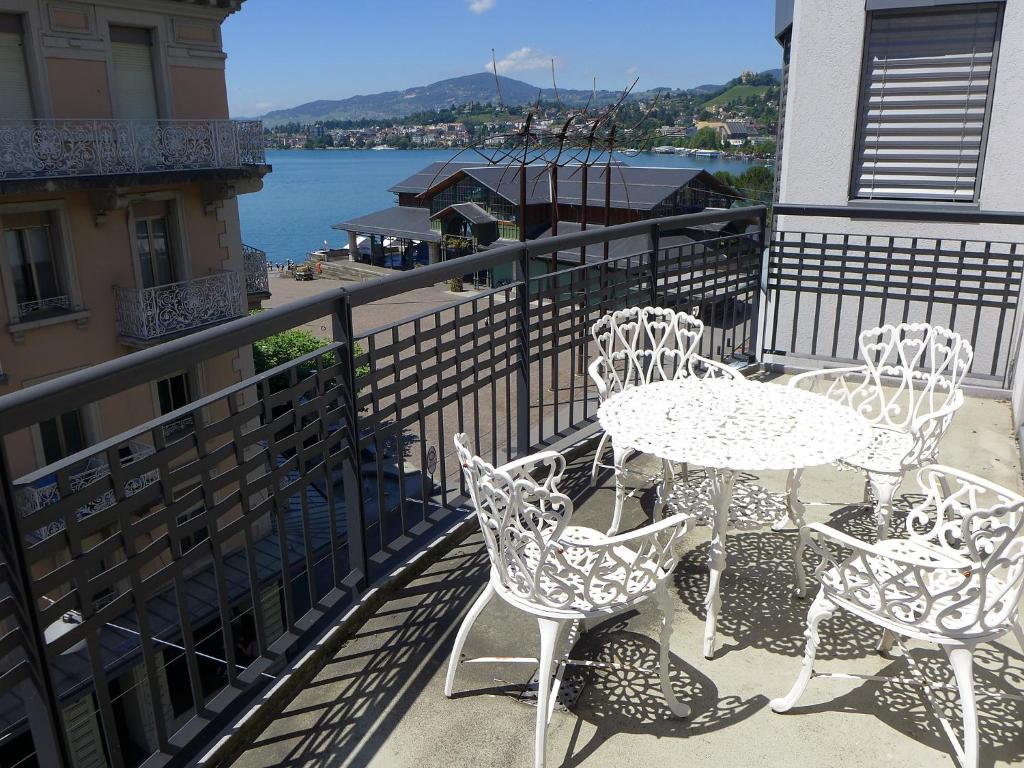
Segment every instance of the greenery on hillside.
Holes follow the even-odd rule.
[[[772,86],[762,85],[735,85],[724,92],[705,102],[702,106],[706,108],[710,108],[716,106],[728,106],[741,103],[752,98],[763,98],[770,90]]]
[[[735,174],[725,171],[718,171],[714,174],[718,179],[739,191],[741,196],[753,203],[771,204],[775,178],[775,174],[772,168],[761,166],[753,166],[739,174]]]

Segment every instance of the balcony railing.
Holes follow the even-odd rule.
[[[68,731],[98,733],[96,754],[172,753],[187,739],[194,752],[225,724],[220,713],[243,712],[270,682],[263,674],[282,656],[296,657],[370,585],[385,582],[415,551],[465,518],[465,492],[450,436],[464,430],[482,457],[497,464],[593,425],[598,403],[593,383],[582,372],[593,353],[589,325],[610,310],[649,305],[696,309],[707,326],[698,353],[738,365],[785,352],[779,332],[798,326],[793,338],[801,345],[824,325],[824,310],[795,317],[780,299],[793,292],[813,303],[815,272],[789,275],[782,232],[764,272],[765,211],[759,207],[651,220],[525,242],[322,293],[0,397],[0,438],[76,408],[112,402],[181,370],[220,359],[283,331],[331,317],[334,339],[318,350],[209,394],[180,409],[133,427],[90,450],[107,458],[112,472],[73,492],[65,464],[42,469],[56,476],[60,497],[25,518],[8,507],[17,487],[0,487],[0,580],[8,599],[0,601],[0,626],[9,628],[0,667],[0,694],[0,741],[47,752],[38,763],[68,767]],[[493,270],[499,286],[420,310],[408,308],[408,294],[462,275]],[[857,317],[873,323],[874,298],[862,277],[843,283],[844,306],[868,306]],[[741,235],[722,232],[697,241],[674,235],[726,221],[755,224]],[[127,468],[109,458],[132,440],[151,444],[155,451]],[[137,735],[115,722],[114,698],[147,720]],[[114,504],[79,520],[81,505],[112,491]],[[73,723],[66,713],[89,691],[88,724]],[[971,317],[958,327],[974,342],[990,331]],[[156,470],[152,483],[129,495],[123,482]],[[909,320],[925,319],[928,304],[899,305]],[[635,246],[602,259],[600,244],[619,241]],[[6,441],[0,440],[0,471],[9,466]],[[1006,326],[1003,343],[1015,344],[1019,328]],[[985,303],[1006,297],[1008,288],[1001,283]],[[77,611],[82,621],[50,629]],[[41,543],[35,533],[52,525],[55,532]],[[943,270],[937,279],[957,279],[957,271]],[[844,321],[839,327],[854,335],[860,328]],[[807,279],[789,292],[789,279]],[[240,311],[241,285],[232,294]]]
[[[264,131],[259,121],[206,120],[0,120],[0,181],[140,174],[160,172],[233,169],[265,164]]]
[[[60,501],[61,495],[57,476],[50,474],[18,487],[16,493],[18,509],[22,516],[29,517],[40,510]],[[86,460],[79,470],[67,474],[67,492],[74,494],[111,475],[109,459],[105,454],[97,454]],[[113,488],[104,491],[76,510],[76,517],[78,521],[109,508],[117,502],[118,495]],[[123,499],[131,496],[157,481],[160,473],[156,470],[150,470],[122,481]],[[121,468],[125,470],[131,465],[154,453],[152,446],[132,441],[127,447],[120,463]],[[46,538],[65,529],[64,520],[52,521],[36,532],[39,538]]]
[[[239,274],[229,270],[190,280],[146,288],[133,288],[115,287],[115,308],[119,333],[122,337],[142,341],[154,340],[243,316],[246,310]]]
[[[269,296],[270,290],[267,254],[262,250],[243,244],[243,252],[246,287],[246,293],[250,296]]]

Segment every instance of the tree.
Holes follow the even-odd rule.
[[[308,331],[300,329],[293,329],[278,333],[253,343],[253,357],[256,374],[261,374],[304,356],[310,355],[331,343]],[[289,387],[289,373],[283,372],[270,378],[270,388],[273,393]],[[317,357],[312,357],[298,366],[298,376],[300,380],[314,374],[317,368]],[[329,350],[319,356],[323,367],[329,367],[336,363],[335,351]],[[356,370],[356,376],[362,376],[368,373],[369,367],[365,365]],[[356,344],[353,351],[356,356],[362,354],[362,350]]]
[[[701,149],[709,149],[714,150],[721,149],[722,145],[717,130],[709,127],[705,127],[698,130],[689,140],[688,145],[690,148]]]

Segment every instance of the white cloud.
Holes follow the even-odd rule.
[[[467,0],[468,8],[473,14],[481,14],[493,8],[496,4],[496,0]]]
[[[552,56],[525,46],[507,54],[496,62],[498,74],[508,74],[508,73],[550,68]],[[489,60],[484,67],[488,71],[494,71],[494,64]]]

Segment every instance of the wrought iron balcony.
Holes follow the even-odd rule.
[[[142,174],[161,172],[236,169],[265,164],[264,133],[262,123],[254,121],[212,120],[0,120],[0,181]]]
[[[268,270],[268,261],[265,251],[243,244],[243,251],[246,286],[246,293],[249,297],[266,298],[270,296],[270,290]]]
[[[21,515],[27,517],[61,500],[58,477],[53,474],[49,474],[16,489],[16,499]],[[109,459],[105,454],[96,454],[86,460],[78,471],[67,473],[67,488],[69,493],[74,494],[98,482],[111,474]],[[100,493],[92,500],[76,509],[76,518],[79,522],[116,504],[119,495],[111,488]],[[150,470],[122,481],[123,497],[131,496],[159,480],[159,470]],[[153,446],[130,440],[120,463],[122,470],[154,453]],[[46,538],[65,529],[65,521],[61,519],[50,523],[36,531],[39,538]]]
[[[502,463],[564,438],[591,435],[599,398],[592,381],[577,374],[594,352],[588,328],[610,310],[649,305],[698,310],[706,326],[698,354],[731,364],[847,357],[860,328],[878,321],[932,318],[964,330],[979,355],[989,386],[1002,392],[1021,340],[1019,319],[1000,308],[1019,293],[1022,267],[994,243],[876,241],[776,231],[768,254],[765,208],[747,208],[636,222],[516,244],[323,293],[226,324],[245,313],[242,274],[220,274],[147,290],[119,289],[117,312],[122,334],[152,340],[213,323],[217,327],[0,397],[0,469],[10,464],[8,437],[72,409],[111,402],[169,376],[328,316],[334,337],[317,350],[219,389],[163,417],[140,416],[132,426],[89,451],[109,464],[73,491],[67,473],[82,473],[81,465],[52,467],[59,493],[27,517],[6,506],[18,498],[18,482],[0,490],[0,591],[0,617],[11,652],[0,658],[0,740],[34,749],[39,765],[71,766],[70,740],[88,732],[98,753],[120,744],[120,754],[174,753],[186,740],[194,754],[216,740],[234,712],[253,716],[230,739],[243,741],[271,706],[278,709],[297,688],[270,679],[290,657],[303,664],[320,631],[359,611],[371,585],[406,578],[423,549],[456,530],[466,518],[465,488],[450,437],[464,430],[487,462]],[[453,276],[502,270],[499,286],[463,297],[437,291],[432,305],[422,296]],[[457,579],[440,580],[453,594],[438,621],[461,615],[473,590]],[[132,440],[152,445],[155,451],[129,466],[113,459]],[[797,618],[774,643],[790,654],[798,641]],[[130,705],[146,723],[137,733],[116,719]],[[81,507],[110,493],[114,503],[79,519]],[[389,688],[366,711],[386,711]],[[740,227],[702,234],[719,222]],[[127,483],[135,477],[146,483],[129,494]],[[748,712],[765,709],[756,696]],[[578,485],[590,483],[585,466]],[[450,641],[451,625],[438,629]]]
[[[243,316],[246,310],[239,273],[223,271],[194,279],[147,288],[133,288],[115,287],[115,306],[119,335],[128,340],[149,342]]]

